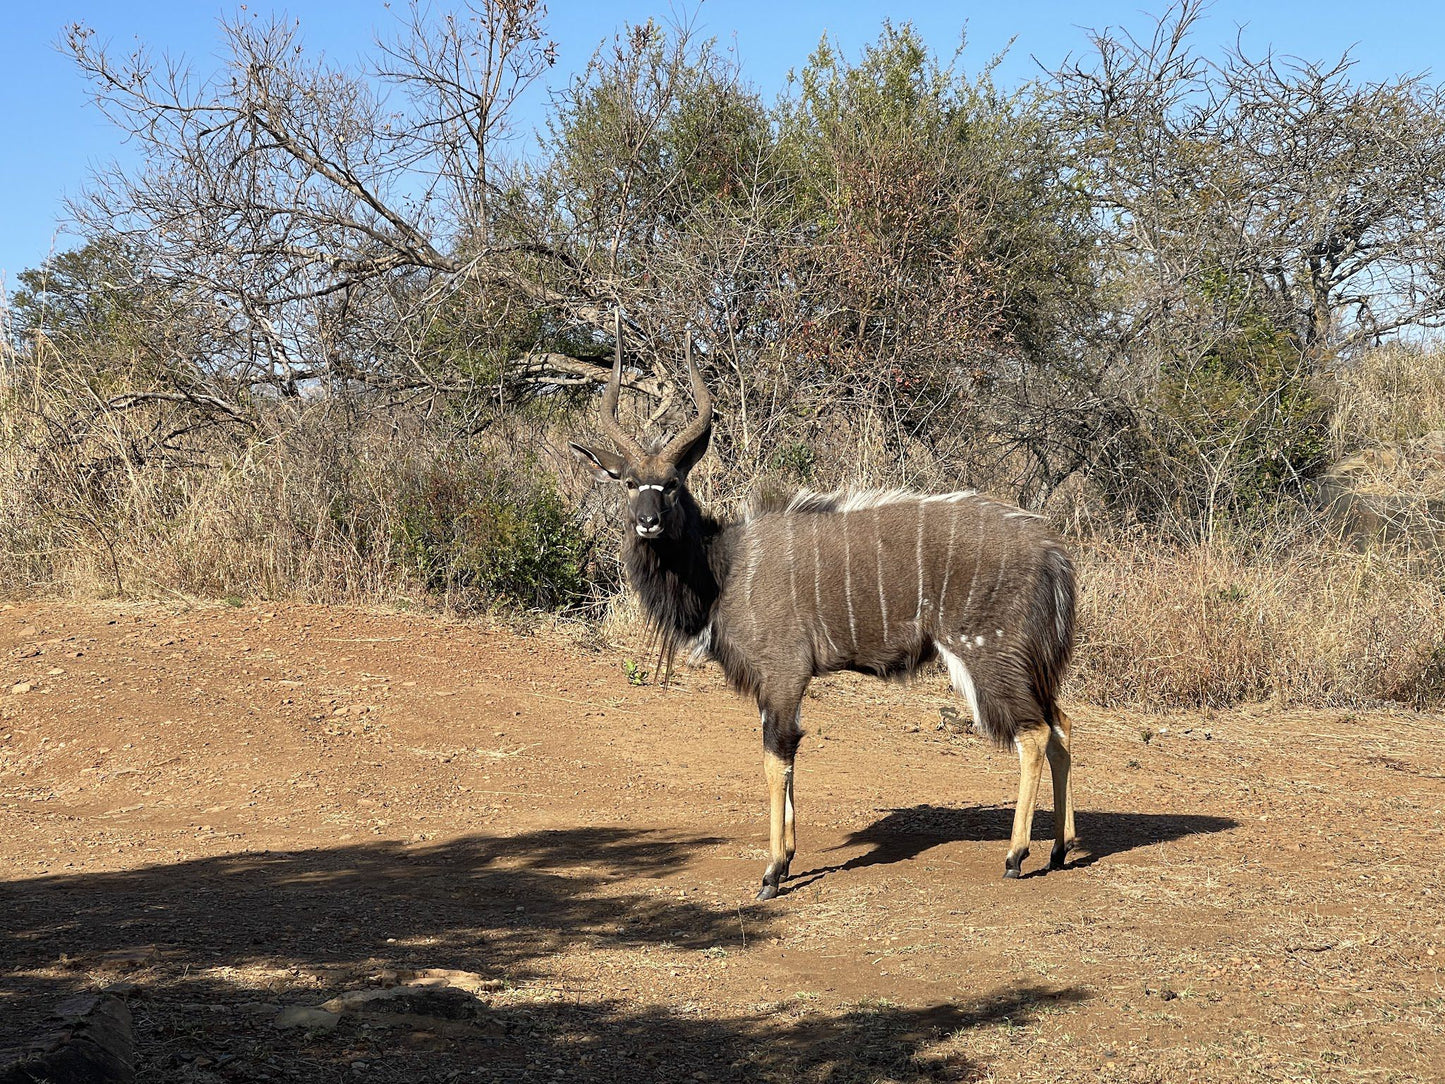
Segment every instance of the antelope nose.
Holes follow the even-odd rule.
[[[660,521],[658,516],[654,514],[639,514],[637,518],[639,527],[650,530],[657,527]]]

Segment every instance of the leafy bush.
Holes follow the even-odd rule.
[[[587,593],[586,563],[593,541],[578,518],[567,508],[551,480],[530,463],[517,471],[452,455],[413,465],[402,482],[394,528],[402,559],[430,591],[471,598],[482,605],[503,604],[550,611],[580,606]]]
[[[1306,483],[1327,463],[1330,405],[1318,390],[1320,383],[1307,352],[1280,320],[1253,304],[1246,289],[1219,269],[1205,274],[1199,287],[1188,292],[1185,309],[1171,317],[1178,338],[1161,345],[1156,378],[1136,405],[1137,457],[1106,488],[1124,487],[1122,504],[1189,540],[1209,539],[1225,524],[1259,525],[1285,501],[1306,494]]]

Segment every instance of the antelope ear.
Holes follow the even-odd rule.
[[[596,479],[606,481],[618,481],[628,465],[622,456],[612,452],[590,449],[575,443],[568,443],[574,456],[585,464]]]
[[[711,424],[705,430],[688,445],[677,454],[675,465],[679,473],[684,476],[688,474],[707,451],[710,442],[711,430]]]

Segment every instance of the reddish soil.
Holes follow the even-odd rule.
[[[1437,716],[1256,711],[1161,719],[1074,705],[1079,830],[1088,847],[1067,870],[1043,875],[1052,823],[1043,809],[1023,881],[1001,879],[1016,773],[1014,758],[940,720],[949,697],[941,674],[907,688],[847,677],[814,683],[799,764],[800,850],[789,892],[766,905],[753,902],[767,835],[756,712],[724,689],[716,669],[684,669],[668,689],[628,682],[626,650],[571,633],[322,607],[184,609],[20,603],[0,610],[0,1048],[15,1049],[69,992],[112,988],[133,1010],[141,1081],[747,1080],[862,1081],[1437,1081],[1445,1078],[1444,791]],[[280,1028],[278,1013],[350,994],[347,1010]],[[404,988],[415,996],[361,1003],[360,993]]]

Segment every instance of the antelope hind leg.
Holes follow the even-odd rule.
[[[1013,823],[1010,846],[1005,865],[1005,878],[1018,878],[1021,874],[1022,861],[1028,856],[1032,822],[1037,789],[1045,756],[1048,732],[1046,727],[1036,726],[1019,732],[1015,740],[1020,760],[1020,785]]]
[[[1050,730],[1045,751],[1050,767],[1053,785],[1055,841],[1050,856],[1050,870],[1063,868],[1065,856],[1077,846],[1072,793],[1070,737],[1071,725],[1069,717],[1056,709],[1056,723]]]

